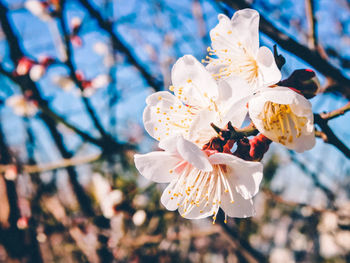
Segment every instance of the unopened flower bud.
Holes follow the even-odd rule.
[[[296,91],[303,95],[304,97],[308,99],[313,98],[316,94],[320,87],[320,84],[318,79],[314,71],[310,69],[298,69],[300,70],[295,70],[287,79],[283,80],[279,83],[279,85],[292,88]]]
[[[250,149],[249,154],[252,160],[256,161],[260,161],[263,157],[266,152],[267,152],[272,141],[266,137],[262,134],[259,134],[249,141],[250,147]]]

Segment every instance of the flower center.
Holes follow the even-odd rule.
[[[190,165],[186,165],[186,167],[182,168],[182,172],[178,180],[174,180],[171,184],[167,194],[169,194],[171,202],[175,202],[182,216],[186,216],[196,209],[201,213],[213,211],[213,223],[215,223],[217,212],[221,203],[222,194],[228,194],[232,204],[234,203],[233,194],[234,189],[232,189],[227,177],[228,169],[226,165],[221,164],[219,165],[213,165],[213,172],[204,172],[194,168]],[[179,171],[178,167],[183,167],[184,162],[181,162],[168,172],[172,173],[174,171]],[[225,221],[226,223],[226,216]]]
[[[223,78],[228,77],[232,74],[238,75],[244,78],[249,84],[255,85],[257,81],[259,72],[259,68],[256,60],[239,41],[236,47],[230,45],[230,49],[215,50],[209,47],[208,48],[209,56],[206,57],[206,60],[202,60],[202,63],[209,63],[215,66],[220,66],[219,72],[212,75],[217,80]],[[211,56],[217,56],[214,58]]]
[[[287,105],[270,102],[266,102],[263,110],[260,115],[260,117],[263,121],[264,129],[273,133],[276,138],[277,138],[278,142],[284,145],[288,142],[288,143],[292,143],[295,136],[297,138],[301,136],[302,129],[305,125],[307,120],[305,117],[300,117],[295,115],[292,111],[290,105]]]

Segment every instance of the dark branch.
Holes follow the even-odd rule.
[[[78,0],[86,9],[92,17],[96,19],[100,27],[110,34],[113,44],[119,51],[125,55],[130,64],[136,67],[149,85],[153,87],[156,91],[160,91],[163,87],[163,83],[153,77],[151,73],[146,70],[146,66],[141,63],[136,56],[127,45],[116,32],[114,32],[111,22],[105,20],[97,9],[87,0]]]

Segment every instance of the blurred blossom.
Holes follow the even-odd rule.
[[[295,261],[293,255],[291,251],[285,248],[275,248],[271,251],[270,256],[270,263],[294,263]]]
[[[136,226],[140,226],[145,222],[147,215],[145,211],[143,210],[138,210],[133,216],[132,218],[133,222]]]
[[[148,196],[147,196],[143,194],[138,194],[140,195],[136,195],[133,200],[133,206],[135,206],[137,208],[142,208],[146,207],[149,201],[149,200]]]
[[[111,218],[115,215],[116,211],[116,206],[120,204],[123,200],[123,193],[119,190],[113,190],[106,195],[100,204],[103,215],[107,218]]]
[[[6,105],[12,108],[15,114],[16,114],[20,116],[33,116],[37,113],[38,109],[36,104],[35,102],[31,100],[27,100],[24,96],[20,95],[14,95],[12,96],[6,100]]]
[[[335,240],[338,245],[343,248],[347,250],[348,251],[350,251],[350,231],[340,231],[335,234]]]
[[[44,233],[40,232],[42,233],[38,233],[37,236],[37,240],[41,243],[42,243],[46,242],[47,238],[47,237]]]
[[[53,83],[57,85],[65,91],[69,91],[73,89],[75,85],[73,81],[72,81],[70,77],[64,76],[60,76],[58,75],[53,77]]]
[[[109,49],[107,45],[103,42],[96,42],[93,47],[93,49],[97,54],[102,55],[107,55],[109,53]]]
[[[336,230],[338,227],[338,218],[336,214],[332,212],[326,212],[322,214],[320,222],[318,226],[318,230],[321,232],[330,232]]]
[[[26,75],[34,64],[35,62],[32,60],[26,57],[22,57],[18,62],[16,69],[16,74],[20,76]]]
[[[36,64],[32,66],[29,72],[29,75],[31,79],[35,82],[39,80],[45,73],[46,69],[44,68],[46,67],[40,64]]]
[[[100,204],[102,201],[111,190],[111,187],[107,179],[102,176],[102,175],[98,173],[94,173],[92,177],[92,181],[93,191],[95,197]]]
[[[320,237],[320,254],[324,257],[329,258],[337,255],[341,252],[340,248],[336,245],[334,238],[331,234],[321,234]]]
[[[108,75],[104,74],[101,74],[99,75],[95,78],[92,80],[91,85],[92,87],[96,89],[104,87],[108,85],[110,81],[110,79]]]
[[[43,2],[36,0],[28,0],[30,1],[26,1],[24,5],[32,14],[36,16],[42,20],[46,21],[51,20],[51,16],[47,8],[47,4],[46,4]]]
[[[20,229],[26,229],[28,226],[28,218],[26,217],[20,217],[17,221],[17,227]]]
[[[6,180],[15,180],[17,177],[17,167],[14,165],[8,165],[6,169],[5,173],[4,177],[5,175]]]
[[[73,31],[74,34],[74,31],[78,30],[78,29],[81,25],[82,21],[81,18],[77,17],[73,17],[71,20],[71,27]]]

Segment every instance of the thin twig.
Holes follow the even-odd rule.
[[[309,45],[310,49],[311,49],[315,50],[318,46],[317,31],[317,21],[315,15],[315,1],[313,0],[305,0],[305,5],[306,17],[308,21],[309,27],[309,35],[308,33]]]

